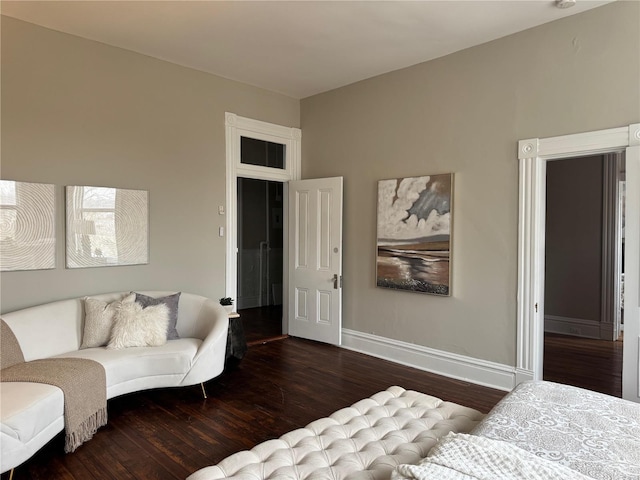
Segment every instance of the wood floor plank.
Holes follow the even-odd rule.
[[[282,335],[282,305],[260,307],[244,309],[238,310],[244,330],[248,344],[251,345],[259,344],[268,339],[276,338]]]
[[[424,392],[437,397],[487,412],[505,393],[465,382],[446,378],[333,346],[292,338],[251,347],[240,363],[206,384],[209,399],[203,399],[199,386],[151,390],[118,397],[108,401],[109,423],[89,441],[72,454],[64,455],[62,435],[58,436],[15,471],[14,480],[38,479],[49,480],[164,480],[183,479],[196,470],[218,462],[229,455],[298,428],[393,385]]]
[[[543,379],[571,385],[596,391],[618,397],[622,397],[622,370],[623,340],[611,341],[583,338],[557,334],[545,333],[544,356],[544,372]]]

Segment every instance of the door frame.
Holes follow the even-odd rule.
[[[640,147],[640,123],[623,127],[555,137],[526,139],[518,142],[519,176],[518,266],[516,383],[526,380],[541,380],[543,372],[544,320],[544,279],[546,167],[546,161],[575,157],[618,152]],[[640,329],[637,311],[627,316],[625,311],[625,331],[630,330],[637,333]],[[628,252],[631,256],[626,255],[626,264],[637,272],[639,259],[637,253]],[[632,203],[627,210],[627,218],[638,214],[638,205]],[[638,235],[637,229],[627,229],[627,234]],[[623,372],[623,393],[625,380],[629,375]],[[625,296],[630,290],[625,285]],[[628,360],[626,356],[622,367]]]
[[[600,339],[615,341],[619,339],[621,332],[621,293],[622,257],[621,241],[622,233],[622,212],[620,198],[620,188],[621,168],[623,161],[622,153],[604,154],[603,186],[602,252],[601,281],[602,288],[601,297],[601,314]]]
[[[226,175],[226,229],[225,296],[237,299],[238,237],[237,209],[237,177],[283,182],[283,232],[287,232],[288,224],[287,181],[300,179],[301,169],[301,139],[302,133],[299,128],[287,127],[244,117],[225,111]],[[285,145],[285,169],[242,164],[240,156],[241,137],[247,137]],[[285,233],[283,239],[283,304],[288,306],[288,239]],[[287,308],[283,308],[283,334],[288,333],[288,315]]]

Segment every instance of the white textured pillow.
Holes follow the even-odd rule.
[[[114,323],[107,349],[119,349],[140,346],[159,346],[165,344],[167,340],[167,329],[169,322],[169,309],[164,303],[144,308],[137,302],[129,303],[122,302],[118,307],[114,319]]]
[[[128,294],[122,299],[109,303],[96,299],[88,297],[84,297],[85,305],[85,319],[81,349],[106,346],[110,339],[116,310],[121,303],[133,303],[135,300],[135,294]]]

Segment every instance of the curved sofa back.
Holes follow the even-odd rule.
[[[81,344],[84,320],[84,302],[83,297],[48,303],[4,314],[1,316],[11,328],[19,343],[26,361],[50,357],[79,349]],[[204,340],[209,330],[205,319],[217,310],[225,310],[218,303],[206,297],[182,292],[180,297],[178,310],[177,331],[182,338],[198,338]],[[122,298],[127,291],[89,296],[106,302],[111,302]],[[162,297],[176,292],[150,291],[138,292],[151,297]]]

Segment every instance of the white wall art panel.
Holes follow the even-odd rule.
[[[149,235],[148,206],[148,191],[89,186],[67,186],[66,191],[66,218],[67,224],[66,241],[66,268],[77,268],[145,264],[149,262],[148,239]]]
[[[55,268],[55,187],[50,184],[30,183],[5,180],[0,180],[0,271],[10,271],[51,269]]]

